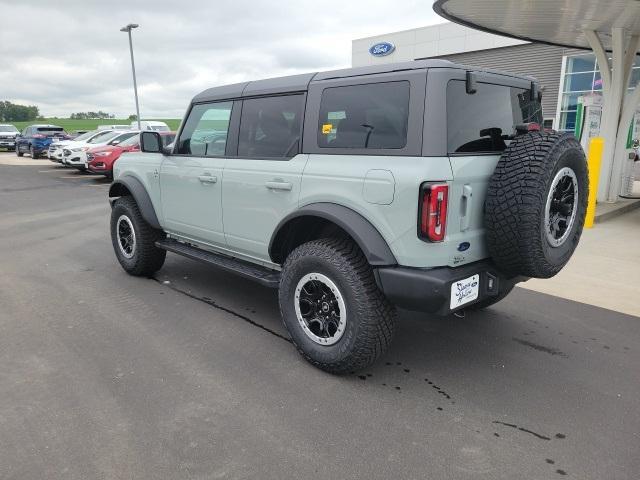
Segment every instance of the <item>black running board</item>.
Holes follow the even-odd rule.
[[[188,258],[209,264],[238,275],[255,281],[265,286],[273,288],[278,288],[280,279],[280,272],[263,267],[241,260],[204,250],[194,246],[183,243],[173,239],[168,238],[155,242],[156,246],[167,251],[181,255]]]

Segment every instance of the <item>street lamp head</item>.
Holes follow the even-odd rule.
[[[130,32],[132,29],[140,27],[138,26],[140,25],[131,23],[131,24],[126,25],[126,26],[121,28],[120,31],[125,32]]]

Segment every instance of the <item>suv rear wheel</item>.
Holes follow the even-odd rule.
[[[155,242],[167,236],[164,232],[153,228],[144,220],[134,199],[128,195],[116,200],[113,206],[110,223],[112,243],[117,259],[126,272],[135,276],[150,276],[163,266],[166,255],[166,251],[155,246]]]
[[[279,300],[282,318],[295,346],[306,360],[325,371],[339,373],[362,369],[372,364],[390,345],[395,328],[395,309],[378,288],[371,268],[358,246],[349,240],[332,238],[313,241],[303,244],[291,253],[284,264],[279,291]]]

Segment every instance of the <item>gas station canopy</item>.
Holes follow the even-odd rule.
[[[640,34],[640,0],[482,0],[478,1],[462,0],[436,0],[433,8],[438,14],[451,21],[479,30],[529,41],[577,48],[592,49],[584,31],[594,31],[602,34],[601,41],[606,50],[613,49],[611,32],[612,28],[623,28],[629,35]]]
[[[628,91],[633,66],[640,47],[640,0],[435,0],[433,8],[439,15],[451,21],[474,29],[533,42],[592,50],[596,57],[601,75],[603,101],[600,134],[604,139],[604,152],[597,192],[598,201],[617,202],[620,195],[625,196],[633,185],[633,178],[629,173],[633,168],[627,148],[627,133],[640,105],[640,82],[632,91]]]

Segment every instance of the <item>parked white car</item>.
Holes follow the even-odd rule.
[[[131,130],[132,128],[131,126],[123,124],[115,124],[111,125],[99,125],[96,130],[118,130],[122,131],[127,130]]]
[[[93,141],[98,141],[106,135],[111,133],[113,131],[97,130],[93,130],[77,137],[71,140],[64,140],[52,142],[49,147],[47,153],[47,157],[52,161],[61,163],[63,159],[63,149],[71,145],[82,144],[89,143]]]
[[[15,150],[15,142],[16,138],[20,133],[18,129],[14,125],[8,124],[0,124],[0,148],[6,148],[9,150]]]
[[[140,130],[152,130],[161,132],[170,131],[170,129],[166,123],[161,121],[146,121],[142,120],[144,121],[140,121]],[[138,122],[134,120],[131,124],[130,128],[134,129],[138,129]]]
[[[109,131],[104,136],[85,142],[81,142],[70,144],[63,148],[63,157],[62,162],[64,165],[77,168],[82,171],[86,170],[87,157],[86,153],[89,149],[100,146],[111,145],[117,145],[123,141],[128,139],[140,133],[140,131],[128,130],[130,131]]]

